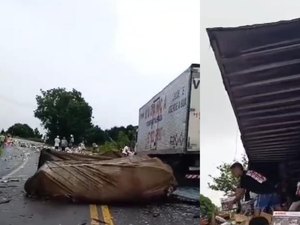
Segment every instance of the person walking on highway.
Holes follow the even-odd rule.
[[[61,142],[62,151],[65,151],[66,147],[68,147],[68,142],[64,136]]]
[[[61,143],[59,136],[57,136],[54,141],[54,146],[57,151],[59,149],[60,141]]]
[[[277,210],[280,211],[281,209],[281,203],[279,195],[276,192],[276,186],[267,178],[263,175],[253,170],[245,170],[241,163],[235,162],[230,168],[232,173],[234,177],[240,178],[240,184],[238,190],[237,188],[236,197],[229,204],[230,208],[241,200],[245,194],[246,190],[257,194],[255,202],[254,211],[255,209],[255,215],[257,215],[261,212],[267,209]]]

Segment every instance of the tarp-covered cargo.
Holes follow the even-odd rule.
[[[162,197],[166,196],[168,192],[174,189],[177,184],[173,174],[172,169],[157,158],[143,157],[135,157],[120,158],[109,160],[73,160],[47,161],[38,169],[37,173],[26,182],[25,187],[26,192],[30,195],[42,196],[60,199],[70,199],[83,202],[99,202],[103,203],[116,202],[132,202],[148,200],[158,197]]]
[[[53,151],[49,149],[43,149],[40,153],[39,161],[38,164],[38,168],[40,168],[45,162],[50,161],[56,161],[73,160],[86,161],[105,160],[109,160],[115,158],[121,157],[121,153],[119,156],[117,155],[112,156],[113,154],[110,156],[100,155],[87,155],[76,153],[69,153],[63,152]]]

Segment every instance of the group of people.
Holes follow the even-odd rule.
[[[68,143],[68,140],[64,137],[63,136],[62,141],[58,135],[54,140],[54,146],[57,151],[61,146],[61,150],[64,151],[68,147],[72,148],[74,145],[74,137],[71,133],[70,138]]]

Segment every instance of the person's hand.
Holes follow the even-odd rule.
[[[229,210],[232,210],[233,209],[234,201],[231,201],[227,203],[227,206]]]
[[[208,225],[209,223],[208,219],[205,218],[201,218],[200,223],[200,225]]]

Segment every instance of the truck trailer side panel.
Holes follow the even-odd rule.
[[[185,153],[187,145],[188,121],[192,79],[191,74],[192,66],[191,66],[172,82],[140,109],[139,114],[139,124],[137,146],[137,152],[145,152],[153,154],[166,154]],[[190,138],[194,140],[193,136]]]

